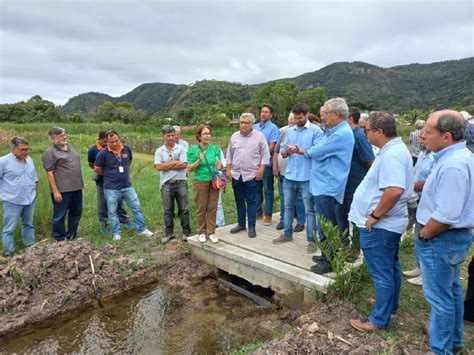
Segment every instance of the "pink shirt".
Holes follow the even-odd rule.
[[[238,180],[241,175],[244,182],[249,181],[255,178],[260,165],[268,165],[270,157],[269,149],[265,137],[260,131],[252,130],[250,134],[245,136],[239,131],[234,133],[231,137],[227,151],[227,157],[226,155],[227,164],[231,164],[231,174],[234,179]]]

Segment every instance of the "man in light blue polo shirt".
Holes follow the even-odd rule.
[[[472,240],[471,230],[474,226],[474,155],[469,151],[463,138],[466,122],[459,112],[451,110],[443,110],[431,114],[422,133],[425,143],[426,149],[434,152],[434,166],[424,185],[416,216],[421,228],[419,237],[415,242],[415,249],[422,275],[424,295],[431,306],[429,337],[430,350],[435,353],[450,354],[461,349],[464,345],[463,332],[463,317],[464,307],[462,286],[460,280],[460,265],[465,259]]]
[[[301,195],[306,208],[309,197],[309,182],[311,175],[311,171],[312,161],[305,153],[321,139],[323,134],[320,128],[310,123],[307,119],[307,114],[309,111],[309,106],[303,103],[298,103],[292,108],[293,118],[296,122],[296,125],[287,129],[285,138],[281,146],[281,153],[283,158],[288,158],[288,162],[283,185],[285,199],[284,228],[284,233],[272,242],[275,243],[284,243],[292,240],[293,232],[292,224],[296,199],[298,195]],[[314,246],[314,239],[312,238],[307,240],[310,245]]]
[[[337,205],[343,203],[344,192],[350,169],[354,145],[354,136],[351,128],[346,120],[349,114],[349,110],[347,104],[343,98],[334,98],[327,101],[324,105],[324,111],[326,111],[325,122],[326,130],[321,140],[304,154],[312,160],[310,187],[315,212],[318,218],[324,217],[337,227],[343,224],[339,221],[336,212]],[[335,251],[331,250],[323,230],[321,224],[310,220],[312,216],[308,213],[308,229],[312,222],[316,225],[321,243],[326,243],[328,255],[314,256],[312,260],[318,263],[311,267],[311,271],[318,274],[323,274],[332,271],[332,266],[328,258],[332,258]],[[339,227],[339,233],[342,238],[342,231]]]
[[[274,197],[274,179],[272,163],[272,157],[274,152],[274,148],[279,136],[279,128],[271,121],[274,111],[272,106],[268,104],[263,104],[260,117],[260,122],[253,125],[253,129],[264,134],[268,145],[269,146],[270,160],[269,164],[265,168],[263,178],[260,184],[260,187],[258,191],[257,202],[257,218],[262,217],[263,193],[264,189],[265,198],[264,225],[271,225],[272,220]]]
[[[15,253],[14,236],[15,229],[19,218],[22,217],[22,236],[25,247],[29,247],[35,243],[34,227],[33,220],[36,198],[38,190],[38,179],[33,160],[28,156],[29,146],[28,142],[25,138],[19,137],[14,137],[11,141],[11,153],[0,158],[0,197],[3,201],[3,229],[2,242],[5,256],[11,256]]]
[[[363,252],[367,269],[374,283],[376,303],[370,317],[364,320],[354,319],[349,322],[356,329],[362,331],[376,331],[387,328],[390,322],[391,314],[395,314],[398,310],[401,281],[401,273],[398,255],[400,239],[408,223],[407,202],[413,191],[414,179],[412,158],[406,146],[397,134],[396,122],[393,116],[386,112],[372,112],[369,116],[365,130],[370,143],[380,148],[371,167],[363,180],[355,192],[348,219],[359,228],[361,248]]]

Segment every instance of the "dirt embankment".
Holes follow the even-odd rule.
[[[61,242],[53,244],[40,243],[31,248],[24,254],[9,258],[0,257],[0,335],[4,335],[30,323],[42,321],[48,318],[94,302],[100,302],[101,297],[108,296],[161,279],[171,285],[178,287],[185,287],[213,275],[214,269],[192,258],[189,251],[180,243],[170,243],[165,250],[153,251],[156,266],[144,269],[140,262],[119,253],[115,247],[110,245],[98,250],[86,242]]]

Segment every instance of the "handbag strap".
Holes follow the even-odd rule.
[[[200,150],[203,154],[204,158],[206,162],[207,167],[209,171],[211,179],[216,176],[214,175],[216,174],[213,174],[210,168],[210,165],[208,161],[204,151],[200,145],[199,143],[198,146]]]

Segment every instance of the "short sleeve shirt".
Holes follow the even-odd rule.
[[[167,163],[171,161],[176,161],[187,162],[186,153],[187,149],[181,145],[175,144],[171,150],[167,149],[166,145],[159,147],[155,152],[155,157],[154,164]],[[186,169],[175,169],[171,170],[166,170],[160,171],[160,190],[167,181],[174,180],[187,180]]]
[[[131,186],[130,173],[129,175],[130,164],[133,158],[132,151],[130,147],[124,144],[121,153],[117,156],[107,148],[101,150],[96,158],[95,165],[103,169],[103,188],[109,190],[120,190]]]
[[[353,131],[355,141],[351,163],[351,166],[346,187],[346,194],[353,194],[358,186],[361,182],[367,173],[368,169],[367,164],[368,161],[373,161],[375,158],[372,148],[371,144],[369,143],[365,134],[360,127],[356,127]]]
[[[194,179],[198,181],[211,181],[212,177],[217,173],[215,167],[217,160],[221,159],[221,149],[216,145],[211,145],[204,149],[204,154],[207,159],[203,159],[197,168],[194,172]],[[199,145],[193,145],[189,150],[187,154],[188,164],[193,164],[198,160],[199,154]]]
[[[68,144],[67,146],[67,150],[63,150],[55,145],[49,147],[43,156],[42,160],[44,169],[47,171],[53,171],[56,184],[60,193],[75,191],[83,189],[84,185],[79,154],[76,151],[72,145]]]
[[[36,183],[38,182],[38,178],[33,161],[30,157],[27,157],[25,163],[18,160],[13,153],[9,153],[9,154],[0,158],[0,198],[4,201],[23,206],[30,205],[36,197]]]
[[[88,152],[88,162],[94,164],[97,156],[100,151],[104,149],[99,149],[96,144],[95,144],[91,146]],[[98,175],[96,179],[94,179],[97,185],[102,186],[103,184],[103,178],[101,175],[97,174]]]

